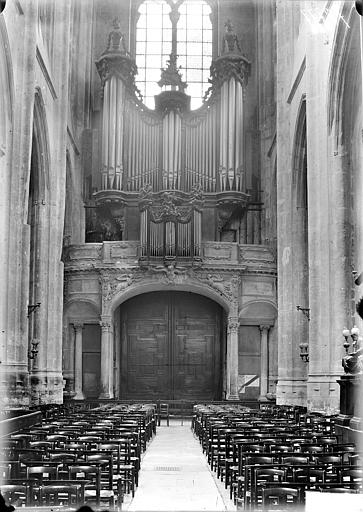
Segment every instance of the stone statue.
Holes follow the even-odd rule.
[[[241,50],[238,38],[236,34],[233,30],[233,26],[231,22],[232,21],[228,19],[225,23],[224,25],[226,30],[224,35],[223,38],[223,51],[224,53],[241,52]]]
[[[344,369],[345,373],[354,375],[359,374],[363,372],[363,348],[359,348],[359,349],[352,353],[342,358],[342,365]]]
[[[124,34],[120,31],[120,22],[116,17],[113,21],[113,29],[109,35],[107,48],[107,52],[114,52],[121,53],[125,55],[128,54],[125,43],[125,38]]]

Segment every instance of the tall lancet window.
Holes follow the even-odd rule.
[[[161,68],[165,68],[171,52],[177,55],[177,65],[181,67],[180,71],[183,81],[187,82],[185,93],[191,96],[191,108],[195,109],[201,107],[203,97],[208,87],[209,70],[212,59],[212,37],[211,8],[205,0],[187,0],[175,2],[171,0],[146,0],[140,5],[136,34],[136,63],[138,67],[138,74],[136,83],[143,96],[144,103],[150,108],[154,108],[154,96],[162,92],[157,83],[160,79]]]

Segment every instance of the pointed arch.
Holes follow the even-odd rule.
[[[33,145],[32,149],[37,155],[37,160],[39,176],[39,192],[44,200],[49,191],[49,131],[46,116],[45,107],[40,88],[36,88],[34,103],[33,137]]]
[[[0,66],[1,70],[0,77],[0,156],[5,155],[5,150],[9,147],[13,117],[14,91],[13,75],[12,70],[10,49],[6,26],[2,16],[0,19]]]
[[[342,107],[342,97],[345,85],[345,80],[346,76],[345,71],[348,53],[349,41],[352,30],[352,26],[356,19],[356,12],[354,6],[349,2],[344,2],[339,17],[334,37],[332,58],[330,64],[327,83],[329,88],[328,93],[327,105],[328,123],[328,131],[334,136],[337,147],[340,142],[340,136],[339,127],[341,123],[343,114]],[[334,128],[334,134],[332,132]]]

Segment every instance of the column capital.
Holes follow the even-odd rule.
[[[240,325],[239,318],[236,316],[229,316],[228,319],[228,324],[227,326],[228,332],[238,332],[239,327]]]
[[[74,322],[73,323],[73,327],[76,332],[77,332],[81,331],[84,327],[84,323],[80,321],[76,321]]]
[[[264,331],[268,332],[270,330],[271,326],[272,325],[265,324],[261,324],[260,326],[259,324],[259,329],[261,332],[262,334]]]
[[[110,330],[111,326],[111,316],[102,315],[99,324],[100,325],[102,330],[106,330],[106,331]]]

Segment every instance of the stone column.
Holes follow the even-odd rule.
[[[74,400],[84,400],[83,387],[83,355],[82,351],[83,339],[83,334],[82,332],[84,327],[83,323],[74,323],[73,325],[75,333],[74,352],[74,381],[75,393]]]
[[[270,327],[269,325],[260,325],[259,328],[261,336],[260,339],[260,393],[259,400],[267,400],[266,395],[268,392],[268,379],[269,361],[268,338],[269,331]]]
[[[228,316],[227,335],[227,397],[226,395],[227,400],[239,400],[238,389],[238,339],[239,321],[237,316]]]
[[[111,316],[102,316],[100,324],[101,326],[101,392],[99,398],[104,399],[108,399],[113,398],[113,352],[112,348],[113,344],[111,326]]]

